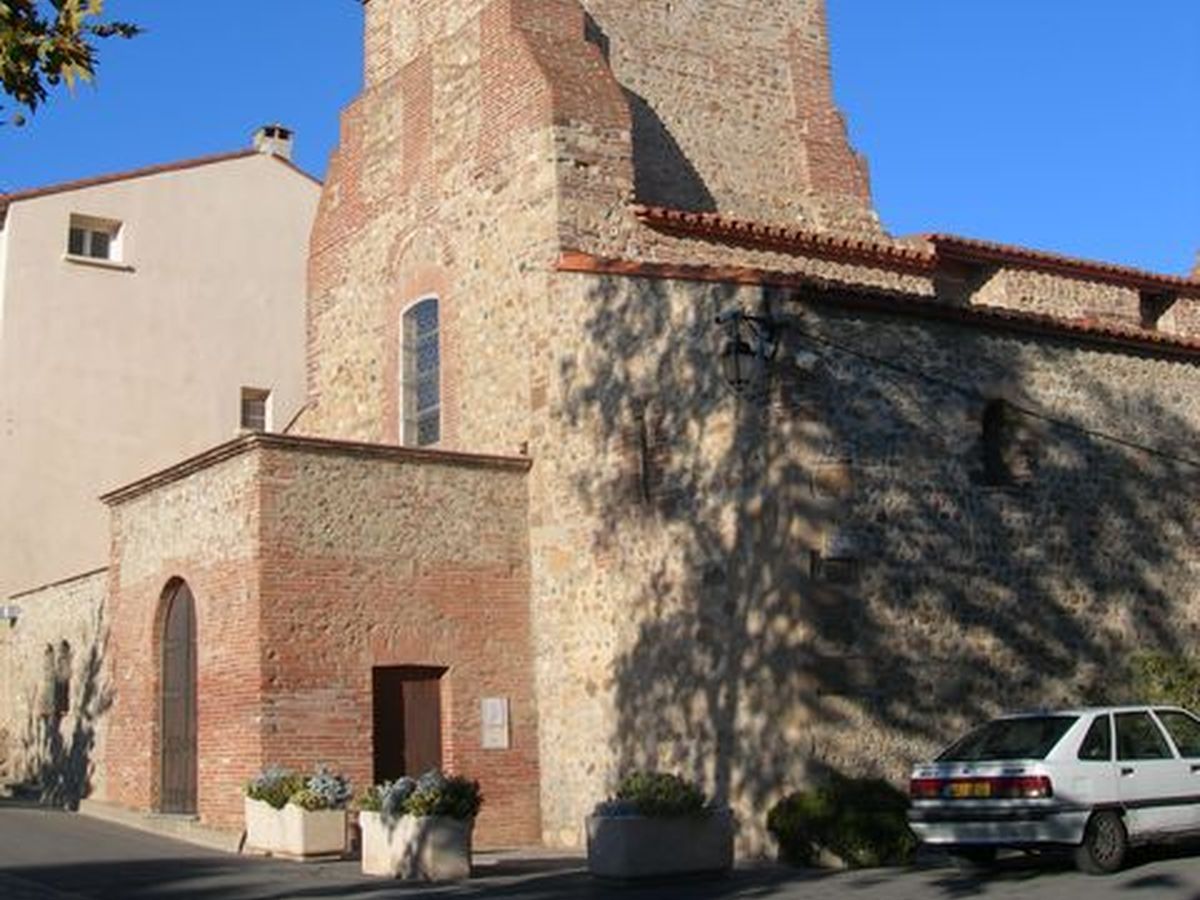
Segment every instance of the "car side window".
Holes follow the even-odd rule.
[[[1172,758],[1172,753],[1162,733],[1148,713],[1142,712],[1116,713],[1117,752],[1119,760],[1148,760]]]
[[[1109,715],[1105,714],[1096,716],[1091,725],[1080,747],[1077,755],[1079,760],[1088,761],[1111,761],[1112,755],[1111,726]]]
[[[1187,713],[1177,710],[1155,710],[1156,714],[1168,731],[1182,757],[1200,757],[1200,722]]]

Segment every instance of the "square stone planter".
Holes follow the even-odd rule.
[[[338,856],[345,852],[346,830],[346,814],[344,810],[325,810],[309,811],[291,804],[278,811],[267,803],[246,797],[244,801],[246,829],[246,849],[250,852],[295,859]]]
[[[733,863],[733,819],[728,809],[696,817],[656,818],[637,816],[589,816],[586,821],[589,871],[594,876],[617,879],[632,879],[671,876],[693,876],[720,875],[729,871]]]
[[[366,874],[413,880],[450,881],[468,879],[471,871],[471,843],[474,821],[440,817],[403,816],[388,823],[379,812],[362,811],[359,815],[362,843],[362,871]]]

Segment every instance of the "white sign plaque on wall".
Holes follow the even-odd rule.
[[[482,698],[481,705],[482,742],[482,749],[509,749],[510,745],[509,710],[509,698]]]

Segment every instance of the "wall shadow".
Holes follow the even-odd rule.
[[[49,695],[40,702],[35,697],[26,705],[30,712],[22,730],[20,757],[24,760],[22,781],[13,787],[16,796],[36,798],[45,805],[75,810],[91,790],[91,777],[95,764],[93,759],[99,723],[112,705],[112,692],[105,679],[104,666],[107,632],[97,620],[96,639],[89,644],[81,664],[72,668],[72,677],[42,686],[42,692]]]
[[[643,204],[699,212],[716,212],[716,203],[703,178],[693,165],[666,124],[645,98],[627,88],[623,88],[630,109],[632,129],[632,148],[635,200]]]
[[[640,572],[640,586],[615,618],[627,622],[612,673],[618,717],[612,740],[619,772],[654,766],[696,777],[719,797],[733,800],[747,832],[761,843],[763,818],[772,803],[823,767],[901,781],[910,765],[969,726],[1005,709],[1127,699],[1124,662],[1135,648],[1177,653],[1196,645],[1192,576],[1198,535],[1194,500],[1200,467],[1187,448],[1195,446],[1200,409],[1188,400],[1195,367],[1067,342],[845,310],[824,294],[631,280],[599,280],[591,292],[587,330],[596,365],[567,371],[569,423],[597,429],[597,448],[618,447],[630,463],[580,476],[575,489],[597,516],[596,553],[616,558],[620,570]],[[779,350],[758,397],[738,396],[720,381],[718,311],[737,305],[778,322]],[[981,423],[988,401],[1005,397],[1020,422],[1018,451],[1026,462],[1007,484],[988,484]]]

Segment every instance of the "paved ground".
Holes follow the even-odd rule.
[[[0,898],[10,900],[145,900],[149,898],[211,898],[223,900],[282,900],[286,898],[503,898],[507,900],[549,900],[563,896],[585,900],[647,900],[651,898],[694,898],[700,900],[956,900],[967,897],[1033,900],[1106,900],[1200,900],[1200,854],[1197,847],[1138,857],[1130,868],[1115,876],[1100,878],[1078,875],[1061,860],[1006,860],[997,871],[981,877],[935,861],[915,869],[827,873],[799,872],[768,865],[742,869],[718,882],[629,886],[597,884],[589,878],[578,859],[481,857],[476,877],[464,885],[433,888],[364,878],[357,870],[357,863],[297,864],[226,855],[89,818],[0,801]]]

